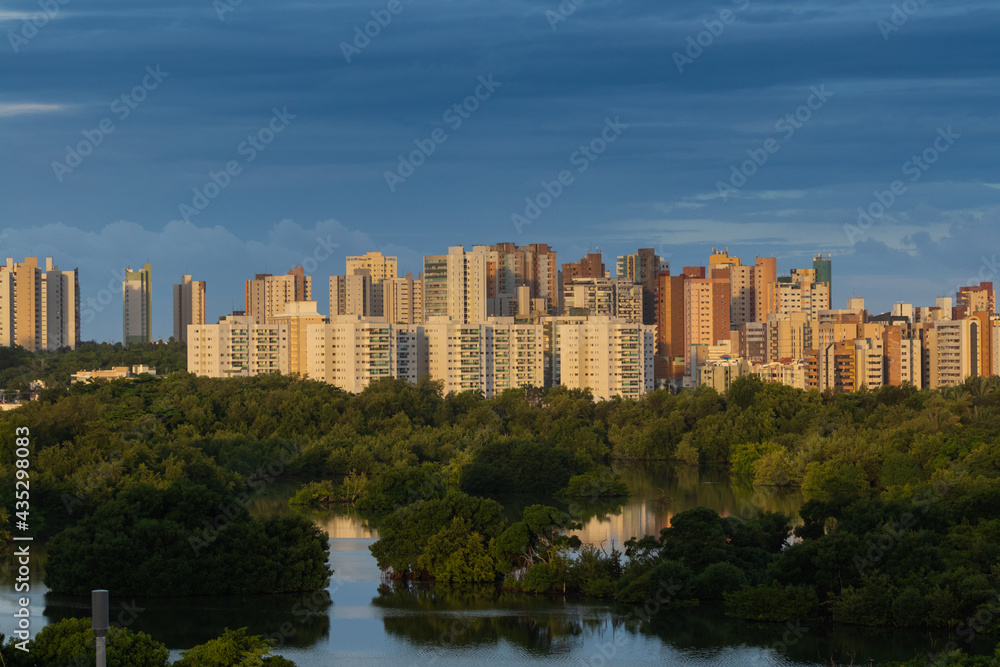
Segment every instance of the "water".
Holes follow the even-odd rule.
[[[377,539],[377,530],[355,515],[317,514],[315,521],[331,534],[330,565],[337,571],[326,593],[295,596],[112,600],[111,619],[165,643],[176,659],[182,650],[218,636],[226,628],[249,627],[251,632],[275,638],[280,653],[303,667],[318,667],[332,664],[386,666],[515,665],[682,665],[686,666],[823,665],[832,656],[840,664],[867,665],[893,659],[909,659],[919,651],[941,651],[949,637],[876,629],[757,625],[728,618],[718,608],[701,608],[663,614],[645,623],[628,607],[571,600],[502,595],[489,588],[397,587],[385,584],[367,547]],[[675,513],[701,504],[712,507],[724,515],[751,516],[755,511],[770,510],[793,514],[803,500],[794,490],[763,492],[732,484],[725,472],[660,465],[620,469],[633,494],[622,507],[607,506],[592,512],[576,535],[593,544],[618,544],[634,535],[657,534]],[[48,593],[40,581],[44,552],[37,551],[32,572],[32,631],[65,617],[89,617],[89,600]],[[255,513],[291,512],[286,501],[293,489],[276,485],[255,503]],[[0,630],[9,635],[16,598],[9,574],[0,581]]]

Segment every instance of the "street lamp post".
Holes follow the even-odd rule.
[[[92,590],[92,626],[96,639],[96,667],[106,667],[106,635],[109,625],[109,594],[107,590]]]

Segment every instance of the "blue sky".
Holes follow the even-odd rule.
[[[326,312],[327,276],[344,272],[343,256],[375,249],[400,256],[401,270],[419,272],[420,258],[459,244],[548,242],[566,262],[599,245],[609,266],[615,254],[653,246],[675,266],[704,264],[712,246],[729,246],[731,254],[777,256],[780,270],[806,265],[817,251],[834,255],[834,305],[853,295],[865,296],[872,311],[901,300],[926,305],[974,277],[999,280],[1000,175],[997,168],[1000,98],[1000,10],[995,1],[923,1],[891,2],[575,0],[341,2],[202,0],[147,6],[108,0],[45,0],[50,17],[36,1],[0,4],[0,225],[3,256],[52,256],[61,268],[80,267],[83,299],[97,314],[84,324],[84,339],[121,339],[120,275],[123,266],[154,265],[154,337],[171,335],[171,287],[185,272],[208,282],[210,320],[241,305],[244,280],[260,272],[278,273],[336,247],[313,271],[315,296]],[[540,195],[547,208],[520,230],[510,219]],[[858,210],[879,203],[894,200],[866,229],[858,225]],[[419,148],[429,149],[411,175],[398,161]],[[913,156],[934,159],[915,168]]]

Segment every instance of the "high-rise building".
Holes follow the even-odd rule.
[[[317,301],[297,301],[286,304],[282,312],[273,316],[274,323],[282,326],[287,333],[288,359],[288,370],[281,372],[306,378],[308,369],[308,342],[307,337],[308,329],[311,325],[324,323],[325,319],[317,310]]]
[[[604,278],[606,275],[606,271],[599,248],[597,253],[588,252],[579,262],[565,263],[562,266],[562,278],[564,285],[579,279],[588,278]]]
[[[731,289],[730,304],[731,309],[730,318],[730,325],[733,331],[739,330],[740,326],[746,323],[755,321],[755,267],[742,264],[739,257],[731,257],[727,248],[721,252],[714,247],[709,260],[709,268],[712,272],[713,277],[729,277]]]
[[[978,375],[980,367],[980,347],[981,322],[974,318],[959,320],[942,320],[935,322],[929,340],[930,381],[929,388],[952,387],[960,385],[970,377]]]
[[[992,282],[982,282],[977,286],[961,286],[956,294],[954,319],[961,319],[968,316],[977,311],[983,311],[989,314],[996,313],[996,307],[995,296]]]
[[[717,342],[730,339],[730,304],[731,292],[728,278],[689,278],[683,282],[684,297],[683,318],[683,350],[685,361],[685,373],[690,374],[692,370],[691,364],[692,346],[699,345],[715,345]]]
[[[474,251],[487,252],[486,286],[488,299],[493,300],[489,308],[489,315],[501,316],[518,311],[517,296],[518,288],[526,285],[529,289],[529,297],[533,302],[537,299],[546,299],[545,314],[558,314],[560,295],[559,287],[559,268],[557,262],[557,253],[546,244],[530,244],[522,247],[512,243],[500,243],[489,246],[474,246]]]
[[[422,274],[415,279],[411,273],[407,273],[404,277],[383,281],[381,285],[382,290],[381,294],[382,312],[381,316],[385,318],[387,322],[395,324],[423,324],[423,287]]]
[[[196,375],[211,377],[250,377],[265,374],[289,373],[291,360],[290,356],[287,324],[258,324],[253,317],[233,315],[222,317],[217,324],[189,325],[187,333],[187,371]]]
[[[449,247],[448,255],[424,256],[424,299],[425,321],[429,321],[431,317],[446,316],[457,322],[474,324],[484,322],[488,315],[487,265],[490,251],[487,246],[475,246],[472,251],[467,251],[461,246]]]
[[[274,316],[282,313],[286,304],[297,301],[311,301],[312,278],[305,275],[303,267],[295,267],[282,276],[275,276],[271,274],[256,274],[255,279],[245,281],[245,313],[253,318],[259,324],[267,324],[272,322]]]
[[[308,378],[332,384],[348,392],[357,393],[363,391],[371,382],[386,378],[397,378],[415,382],[426,373],[426,363],[421,357],[419,348],[422,329],[417,325],[403,325],[386,322],[383,318],[364,318],[356,316],[334,316],[329,323],[315,324],[308,327]]]
[[[832,265],[831,256],[828,254],[825,260],[820,253],[813,258],[813,268],[815,281],[819,283],[827,283],[829,290],[832,294]]]
[[[206,281],[193,281],[191,275],[182,275],[182,283],[173,285],[173,336],[176,341],[187,343],[187,327],[192,324],[199,325],[206,323]]]
[[[550,359],[549,382],[575,389],[589,389],[596,399],[609,399],[614,397],[637,398],[653,390],[654,384],[655,326],[624,322],[621,318],[597,317],[563,317],[545,318],[543,322],[552,354]]]
[[[145,263],[142,269],[134,271],[126,267],[122,286],[123,294],[123,341],[126,345],[148,343],[152,341],[151,317],[152,309],[151,268],[150,263]]]
[[[766,322],[770,314],[778,312],[777,278],[776,258],[765,258],[757,257],[755,261],[754,270],[754,321]]]
[[[7,346],[18,345],[29,351],[54,350],[64,347],[75,348],[80,341],[80,291],[78,270],[62,271],[46,257],[44,270],[38,266],[38,257],[27,257],[19,263],[8,257],[5,265],[0,265],[0,345]]]
[[[371,275],[368,269],[355,269],[353,273],[346,276],[331,276],[329,280],[329,311],[331,317],[347,315],[366,317],[375,316],[373,305],[375,301],[373,291],[373,283]],[[382,309],[382,303],[378,302],[379,308]]]
[[[621,318],[633,323],[642,323],[643,311],[643,291],[642,286],[627,280],[604,278],[581,278],[565,284],[563,291],[563,309],[565,315],[601,315]]]
[[[621,279],[626,279],[643,286],[644,297],[643,320],[645,324],[657,324],[657,303],[658,275],[664,271],[669,272],[669,263],[658,256],[653,248],[640,248],[637,253],[618,256],[617,261],[617,271],[616,276]]]
[[[369,252],[364,255],[346,258],[346,275],[350,276],[358,269],[367,269],[373,283],[377,283],[381,281],[395,279],[397,275],[397,257],[383,256],[380,252]]]

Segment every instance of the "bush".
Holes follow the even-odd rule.
[[[730,563],[720,562],[709,565],[695,578],[694,589],[696,596],[702,600],[719,600],[723,599],[724,594],[736,591],[747,585],[748,581],[746,574],[738,567]]]
[[[96,644],[90,619],[68,618],[51,624],[42,629],[30,644],[29,656],[41,667],[61,667],[65,665],[93,664],[96,652]],[[107,667],[167,667],[169,654],[165,646],[144,633],[131,631],[125,628],[113,626],[108,630],[106,644]]]
[[[575,476],[570,479],[562,495],[572,498],[586,500],[595,500],[601,498],[609,498],[626,497],[630,494],[627,485],[609,467],[604,469]]]
[[[723,595],[727,614],[739,618],[758,621],[779,622],[808,618],[816,612],[818,605],[818,600],[815,590],[812,586],[783,586],[774,584],[762,586],[751,586]]]

